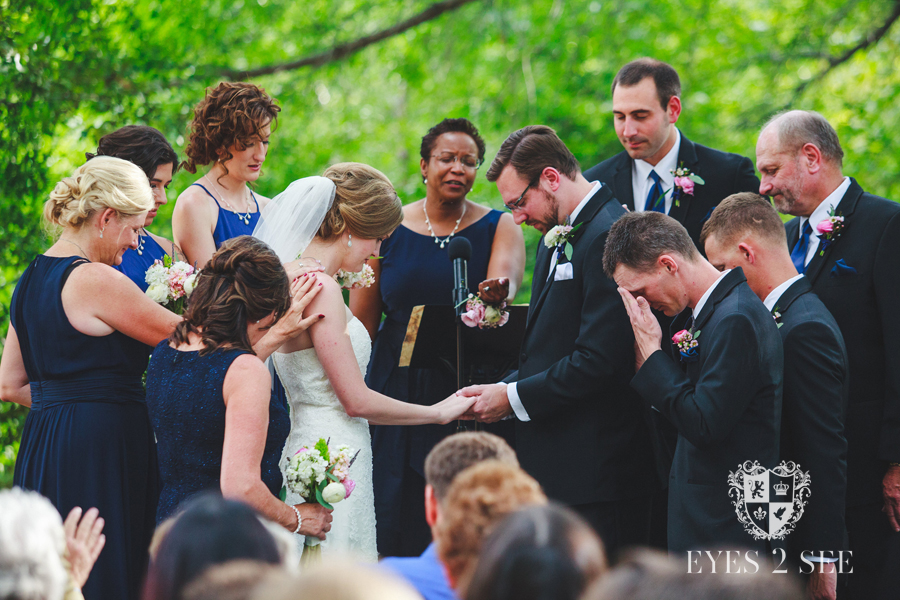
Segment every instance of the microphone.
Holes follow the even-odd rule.
[[[454,282],[453,297],[453,304],[455,307],[456,316],[461,316],[465,311],[465,302],[469,294],[467,271],[467,262],[471,255],[472,249],[470,241],[463,237],[454,237],[450,242],[448,248],[448,254],[453,263]]]

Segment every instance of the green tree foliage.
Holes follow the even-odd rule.
[[[900,2],[849,0],[761,0],[750,3],[727,0],[619,0],[535,0],[527,3],[508,0],[304,0],[213,0],[188,3],[179,0],[0,0],[0,322],[6,322],[10,296],[20,272],[48,242],[39,222],[42,205],[55,181],[73,171],[102,134],[128,123],[155,125],[182,152],[192,108],[206,87],[236,75],[324,54],[316,65],[250,78],[273,94],[283,107],[258,191],[271,197],[296,178],[322,172],[328,164],[345,159],[367,162],[387,173],[406,202],[425,195],[418,169],[418,141],[430,126],[447,116],[468,116],[488,141],[488,161],[509,132],[528,123],[552,125],[586,168],[622,150],[612,129],[610,83],[620,65],[647,54],[674,64],[682,78],[684,111],[678,126],[694,141],[753,157],[758,128],[774,112],[789,107],[820,110],[837,128],[846,152],[845,172],[857,177],[869,192],[900,199],[900,105],[897,101],[900,73],[894,66],[900,47]],[[0,485],[7,484],[23,412],[4,405],[0,411]],[[422,22],[329,62],[328,52],[425,14]],[[169,235],[173,200],[194,178],[179,172],[153,229]],[[470,198],[500,208],[495,187],[480,176]],[[525,236],[531,258],[539,236],[529,228]],[[517,302],[528,302],[529,275]]]

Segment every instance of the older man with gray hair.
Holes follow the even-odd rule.
[[[848,582],[853,599],[897,598],[900,590],[900,503],[900,318],[896,312],[900,295],[900,204],[866,193],[855,180],[842,174],[843,151],[834,128],[818,112],[794,110],[777,115],[764,127],[757,142],[757,164],[761,177],[760,194],[772,197],[778,211],[797,217],[786,224],[787,241],[794,264],[837,321],[846,344],[849,359],[850,385],[846,433],[848,445],[847,523],[853,570]]]

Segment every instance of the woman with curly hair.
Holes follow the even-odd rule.
[[[249,185],[259,179],[268,150],[269,138],[280,108],[263,89],[253,84],[222,82],[214,88],[207,89],[205,97],[195,108],[186,154],[187,160],[181,165],[191,173],[196,173],[198,166],[213,165],[207,172],[179,196],[173,213],[172,224],[175,240],[190,262],[202,268],[224,241],[240,235],[252,235],[261,210],[269,200],[252,192]]]

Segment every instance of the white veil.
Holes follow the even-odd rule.
[[[335,185],[330,179],[319,176],[313,176],[300,179],[291,183],[286,190],[274,198],[262,211],[252,235],[269,245],[283,263],[292,261],[300,255],[316,234],[333,202],[336,190]]]

